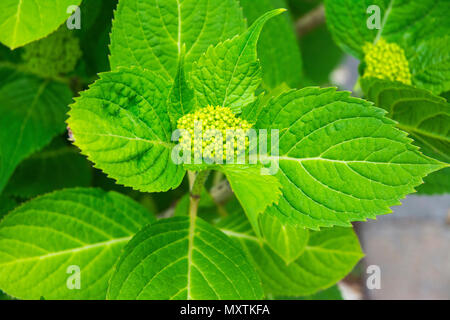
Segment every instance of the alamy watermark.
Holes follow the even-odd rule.
[[[70,275],[67,279],[66,281],[66,285],[69,290],[80,290],[81,288],[81,270],[79,266],[77,265],[71,265],[66,269],[66,273]]]
[[[75,5],[71,5],[67,7],[66,13],[71,14],[71,16],[67,19],[66,24],[67,28],[70,30],[77,29],[77,30],[81,29],[81,12],[80,7],[79,7]]]
[[[366,13],[371,15],[367,18],[366,25],[369,30],[377,29],[381,29],[381,10],[379,6],[377,5],[371,5],[367,8]]]
[[[381,289],[381,268],[377,265],[369,265],[366,270],[366,273],[370,275],[366,278],[366,287],[370,290],[377,289]]]

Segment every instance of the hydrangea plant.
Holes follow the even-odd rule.
[[[279,60],[266,40],[288,25],[285,9],[275,9],[271,1],[252,2],[231,0],[170,0],[166,1],[120,0],[113,16],[109,50],[110,71],[103,72],[71,101],[67,82],[11,72],[11,68],[0,67],[0,122],[16,140],[9,144],[7,135],[1,135],[0,190],[5,189],[0,214],[13,208],[0,223],[0,289],[14,297],[25,299],[247,299],[307,296],[331,287],[347,275],[364,255],[351,224],[392,212],[390,208],[422,184],[427,174],[448,169],[448,102],[437,95],[448,89],[448,74],[435,74],[446,61],[437,61],[434,54],[418,25],[410,30],[411,35],[424,41],[418,55],[410,55],[411,38],[403,39],[387,19],[382,33],[346,38],[342,30],[350,30],[347,17],[361,12],[341,12],[344,0],[326,2],[328,23],[337,43],[363,61],[360,82],[367,101],[332,87],[307,86],[300,89],[288,88],[295,80],[290,72],[302,63],[278,69],[273,66],[288,59],[283,53]],[[16,205],[19,182],[7,184],[17,165],[26,157],[48,144],[53,137],[64,131],[64,106],[71,104],[66,122],[74,145],[99,170],[115,181],[119,192],[86,187],[80,182],[35,198]],[[188,190],[178,203],[157,217],[124,193],[137,197],[183,189],[186,180]],[[27,18],[10,26],[17,36],[8,36],[0,31],[0,41],[13,48],[43,37],[44,29],[32,37],[22,29]],[[223,194],[219,185],[230,186],[231,198],[225,205],[218,200]],[[6,94],[22,89],[25,81],[28,91],[20,98]],[[294,35],[288,33],[285,48],[296,48]],[[389,8],[401,26],[401,7]],[[52,157],[59,152],[44,149],[42,157]],[[446,34],[438,34],[433,43],[440,44]],[[15,113],[2,105],[17,106]],[[82,278],[67,276],[75,270]],[[30,108],[24,106],[23,99],[31,102]],[[244,16],[255,18],[248,24]],[[410,103],[420,97],[421,104]],[[32,43],[24,51],[32,52]]]

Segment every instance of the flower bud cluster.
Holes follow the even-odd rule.
[[[364,77],[371,77],[401,82],[405,84],[411,84],[411,75],[408,62],[405,56],[404,50],[401,47],[394,43],[388,43],[381,37],[376,44],[366,43],[363,48],[365,56],[366,68],[364,73]]]
[[[239,118],[228,107],[212,106],[207,106],[180,118],[177,123],[177,129],[184,130],[190,135],[180,137],[179,142],[184,150],[191,150],[191,155],[199,157],[214,159],[226,159],[227,150],[233,149],[233,155],[238,156],[244,153],[247,148],[249,143],[247,133],[251,126],[247,121]]]
[[[77,62],[82,54],[80,49],[79,40],[64,26],[59,29],[45,38],[34,42],[24,47],[22,58],[27,68],[34,73],[45,77],[49,76],[50,77],[68,73],[74,70]]]

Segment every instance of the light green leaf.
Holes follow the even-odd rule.
[[[24,198],[29,198],[55,190],[72,187],[86,187],[90,185],[92,177],[91,167],[84,157],[79,154],[78,150],[68,145],[59,137],[48,146],[41,151],[33,155],[25,160],[18,166],[5,189],[5,193]]]
[[[230,107],[236,113],[240,112],[242,107],[251,103],[255,100],[255,91],[260,84],[261,80],[261,72],[259,63],[257,59],[257,41],[264,25],[268,20],[282,13],[286,9],[277,9],[266,13],[253,23],[253,24],[247,31],[240,35],[219,44],[215,47],[209,47],[205,54],[200,57],[198,61],[194,64],[190,79],[194,89],[199,106],[205,106],[209,105]]]
[[[0,4],[0,41],[12,49],[19,47],[31,42],[42,38],[56,30],[70,15],[66,12],[68,7],[72,5],[78,6],[82,0],[61,0],[49,2],[47,1],[21,0],[2,0]]]
[[[263,86],[270,88],[274,88],[283,83],[287,83],[291,87],[298,87],[301,85],[302,73],[302,59],[290,15],[287,14],[282,16],[276,17],[268,21],[261,34],[258,44],[258,56],[261,62],[263,77]],[[278,8],[287,8],[286,0],[241,0],[240,2],[245,16],[250,24],[257,20],[257,18],[266,12]]]
[[[113,72],[101,74],[99,79],[78,97],[71,107],[70,116],[68,123],[74,135],[75,143],[88,158],[98,167],[119,183],[141,191],[151,192],[164,191],[177,187],[181,182],[185,172],[181,165],[176,165],[171,158],[171,152],[174,145],[171,141],[171,126],[167,108],[167,102],[171,85],[162,77],[150,71],[137,68],[121,68]]]
[[[296,260],[303,252],[307,244],[309,237],[309,231],[306,229],[288,224],[283,224],[276,216],[269,214],[260,215],[260,226],[265,240],[272,250],[282,258],[287,265]]]
[[[279,156],[269,156],[268,160],[279,162],[279,169],[276,176],[281,183],[283,193],[277,204],[268,208],[267,212],[276,216],[283,222],[314,229],[332,226],[350,226],[351,221],[362,221],[390,212],[389,206],[400,205],[399,200],[409,193],[414,192],[414,187],[418,186],[426,175],[444,167],[444,164],[421,154],[404,132],[397,129],[394,122],[384,116],[385,110],[373,107],[371,103],[350,96],[348,92],[336,92],[334,88],[323,89],[310,87],[299,90],[292,90],[270,101],[260,115],[256,128],[279,129]]]
[[[36,198],[15,209],[0,222],[0,288],[10,295],[22,299],[38,299],[43,296],[47,299],[105,299],[109,279],[112,273],[113,267],[122,249],[137,231],[155,219],[145,209],[127,197],[114,192],[105,192],[98,189],[67,189]],[[79,266],[81,274],[81,288],[77,290],[70,290],[67,285],[67,281],[70,276],[67,272],[69,266]]]
[[[0,188],[0,192],[2,191],[16,167],[22,160],[49,143],[54,136],[63,132],[65,128],[64,122],[67,105],[71,102],[72,93],[66,85],[49,81],[45,81],[36,77],[5,68],[0,68]]]
[[[359,58],[363,57],[362,45],[366,42],[372,42],[380,37],[384,38],[389,42],[401,44],[405,42],[404,47],[412,49],[415,45],[426,39],[447,36],[450,30],[450,21],[446,15],[450,10],[450,2],[446,0],[363,0],[359,1],[349,0],[325,0],[327,24],[337,44],[341,46],[343,50]],[[381,18],[380,29],[368,29],[367,20],[375,13],[366,11],[372,5],[377,5],[380,9]]]
[[[280,183],[273,175],[261,175],[261,168],[255,166],[243,167],[239,166],[225,165],[222,170],[225,174],[237,198],[243,207],[248,218],[257,234],[260,235],[259,219],[259,215],[265,211],[267,207],[277,202],[281,194],[280,187]]]
[[[437,94],[450,90],[450,51],[448,48],[450,41],[450,35],[445,37],[439,38],[433,38],[422,42],[411,52],[412,56],[410,59],[410,66],[413,77],[412,81],[416,86],[430,90],[434,93]]]
[[[225,235],[199,218],[192,220],[186,217],[178,217],[161,220],[139,232],[126,247],[117,265],[109,287],[108,294],[108,299],[261,299],[263,294],[260,283],[255,270],[248,261],[244,253]]]
[[[185,115],[189,113],[193,110],[195,106],[194,91],[187,82],[185,75],[185,65],[184,61],[185,57],[185,46],[183,46],[178,65],[177,71],[169,97],[168,105],[168,109],[169,115],[171,119],[173,129],[176,129],[177,125],[176,123],[178,119]]]
[[[130,0],[126,1],[121,0],[116,11],[111,37],[111,55],[110,60],[112,69],[121,66],[139,66],[174,79],[177,72],[177,66],[182,46],[186,44],[186,68],[188,72],[193,62],[197,60],[206,50],[210,46],[230,38],[244,30],[245,24],[237,1],[233,0]]]
[[[216,224],[218,228],[241,245],[255,266],[263,282],[264,291],[266,295],[294,297],[308,295],[327,288],[333,285],[346,276],[363,256],[357,237],[351,228],[341,228],[337,227],[323,230],[319,232],[310,231],[310,237],[303,253],[295,261],[288,265],[266,244],[260,242],[253,232],[248,220],[241,214],[233,214]]]

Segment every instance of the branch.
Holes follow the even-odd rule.
[[[325,11],[324,6],[325,5],[321,4],[311,11],[297,20],[295,24],[296,31],[299,37],[301,37],[308,33],[317,27],[325,22]]]

